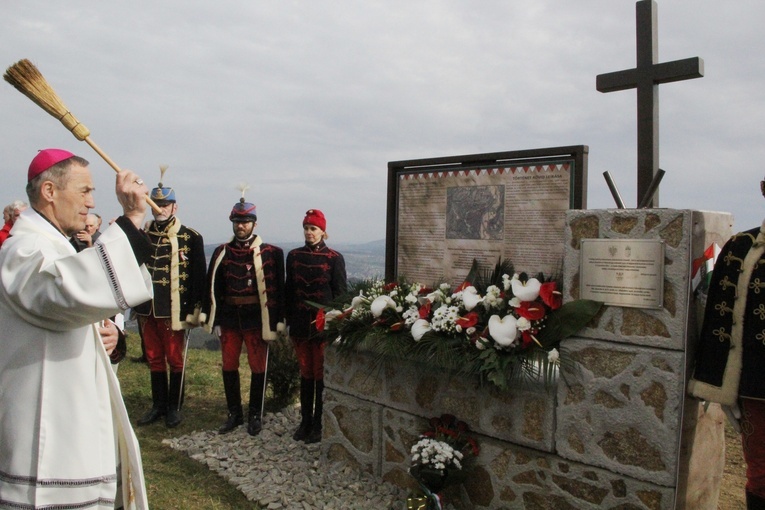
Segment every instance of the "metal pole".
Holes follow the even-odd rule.
[[[659,168],[657,172],[654,176],[643,198],[638,206],[639,209],[648,208],[652,203],[653,197],[657,191],[660,183],[666,172]]]
[[[609,171],[605,171],[603,174],[606,180],[607,184],[614,199],[618,208],[623,210],[625,207],[624,203],[620,194],[611,176]]]
[[[180,412],[183,394],[183,389],[187,358],[188,346],[189,344],[190,330],[185,328],[184,333],[184,344],[185,342],[184,351],[182,372],[179,391],[178,406],[177,411]]]

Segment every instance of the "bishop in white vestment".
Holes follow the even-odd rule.
[[[141,257],[148,243],[138,232],[146,187],[132,172],[122,171],[117,178],[117,195],[125,213],[101,235],[95,246],[77,254],[68,239],[77,226],[83,209],[93,208],[88,163],[64,151],[48,149],[37,156],[29,169],[30,182],[54,164],[74,176],[69,178],[50,177],[56,185],[41,190],[43,197],[22,213],[0,252],[0,509],[77,509],[148,508],[138,443],[129,422],[117,380],[99,333],[102,320],[152,297],[151,283]]]

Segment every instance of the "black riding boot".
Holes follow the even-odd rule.
[[[182,372],[170,372],[169,389],[169,393],[167,414],[165,418],[165,423],[168,428],[173,428],[179,425],[182,420],[182,416],[180,412],[183,403]]]
[[[253,374],[251,376],[251,381],[249,407],[248,432],[251,436],[257,435],[262,429],[262,419],[261,414],[263,402],[263,397],[265,382],[265,373]]]
[[[155,422],[162,418],[166,414],[168,402],[168,385],[166,372],[156,372],[152,371],[150,374],[153,407],[147,412],[137,421],[137,425],[141,426],[150,424]]]
[[[322,424],[323,402],[323,394],[324,386],[323,379],[316,380],[315,387],[315,403],[311,431],[305,442],[310,444],[320,442],[322,437]]]
[[[225,423],[218,430],[219,434],[224,434],[243,424],[243,410],[241,402],[240,379],[238,370],[226,371],[221,372],[223,376],[224,388],[228,411],[228,417]]]
[[[765,510],[765,498],[760,497],[752,493],[747,491],[746,494],[746,506],[747,510]]]
[[[301,414],[301,421],[299,427],[293,435],[293,439],[297,441],[301,441],[306,439],[310,433],[312,425],[314,398],[314,379],[301,378],[300,396]]]

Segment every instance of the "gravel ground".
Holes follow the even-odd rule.
[[[367,473],[360,473],[342,464],[328,466],[320,463],[320,444],[307,444],[291,439],[295,426],[299,421],[298,409],[288,408],[281,412],[264,416],[262,433],[254,437],[248,435],[244,426],[221,436],[215,431],[194,432],[188,435],[162,441],[172,448],[184,452],[192,458],[205,464],[243,492],[248,499],[267,509],[303,510],[322,509],[406,509],[407,491],[387,483]]]

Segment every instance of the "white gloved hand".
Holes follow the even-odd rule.
[[[217,325],[213,327],[213,334],[216,339],[220,340],[221,333],[221,329],[219,325]]]
[[[726,416],[736,432],[740,434],[741,432],[740,419],[741,421],[741,412],[737,402],[731,406],[722,405],[721,407]]]

